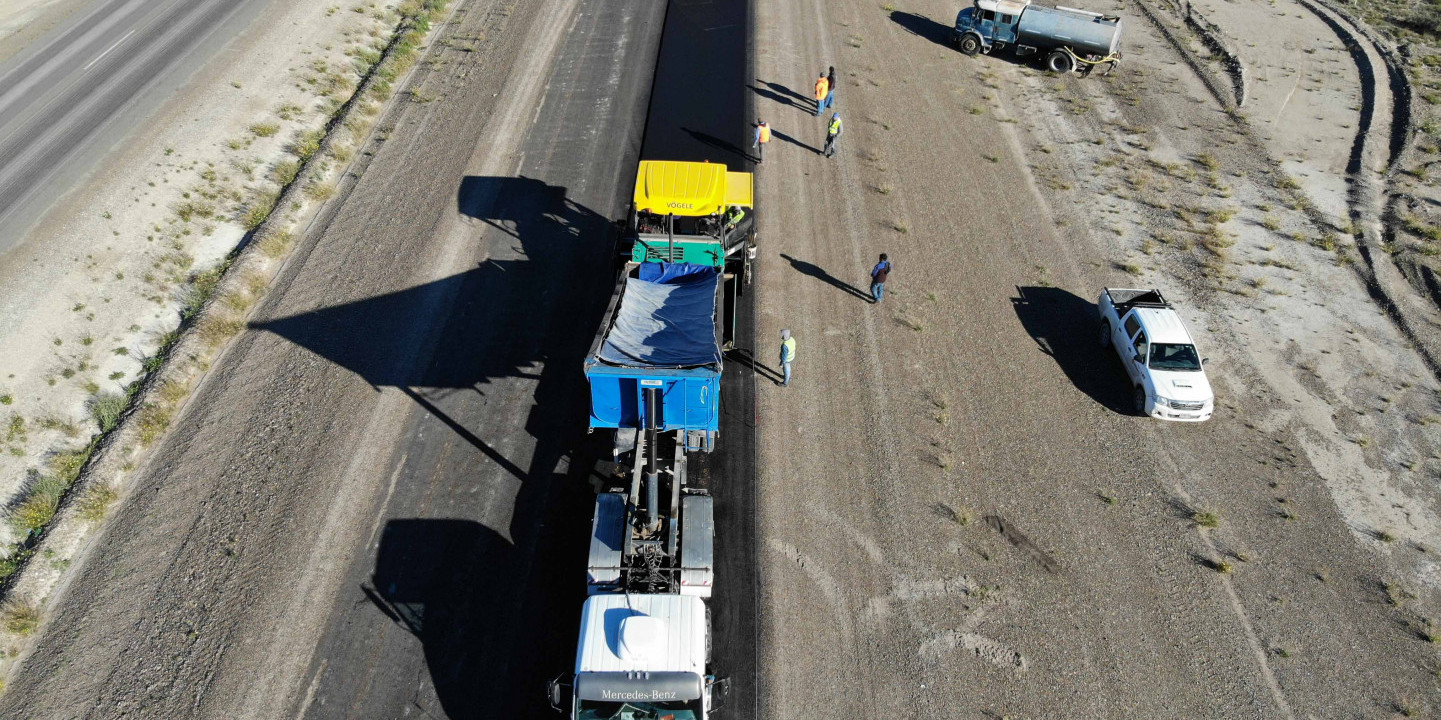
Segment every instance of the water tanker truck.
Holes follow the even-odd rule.
[[[974,6],[962,9],[958,14],[952,36],[953,43],[966,55],[1012,49],[1019,58],[1033,55],[1044,56],[1046,67],[1053,72],[1070,73],[1079,70],[1085,75],[1098,68],[1107,73],[1121,57],[1120,47],[1122,23],[1120,18],[1066,7],[1050,7],[1031,3],[1027,0],[975,0]]]

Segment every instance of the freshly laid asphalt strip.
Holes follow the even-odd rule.
[[[755,284],[738,299],[735,347],[728,354],[722,381],[720,432],[715,452],[691,456],[692,483],[710,489],[716,500],[716,571],[714,596],[710,601],[712,616],[713,671],[730,682],[721,710],[731,718],[759,717],[757,652],[759,580],[756,551],[755,374],[749,366],[752,359],[770,352],[757,349],[754,332]],[[642,152],[643,159],[720,162],[732,170],[755,171],[749,149],[754,98],[745,90],[751,67],[752,6],[748,0],[671,0],[667,14]],[[756,213],[766,212],[758,200]]]
[[[30,226],[105,155],[109,148],[153,113],[207,59],[252,22],[269,3],[265,0],[102,0],[90,12],[62,26],[28,50],[0,65],[0,254],[19,243]]]

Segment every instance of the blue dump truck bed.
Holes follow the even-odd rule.
[[[641,428],[644,423],[644,393],[647,388],[660,388],[663,399],[659,431],[718,431],[720,381],[723,364],[721,348],[722,278],[716,268],[689,264],[641,263],[630,265],[620,277],[609,308],[583,367],[591,390],[590,428]]]

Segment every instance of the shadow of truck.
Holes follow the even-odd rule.
[[[1013,308],[1024,329],[1035,341],[1040,350],[1053,358],[1073,385],[1104,407],[1121,414],[1132,414],[1130,385],[1111,351],[1101,346],[1097,338],[1099,323],[1095,304],[1065,290],[1053,287],[1017,286],[1017,297],[1011,299]]]

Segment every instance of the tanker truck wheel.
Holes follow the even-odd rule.
[[[1061,50],[1053,50],[1047,58],[1047,66],[1050,71],[1062,74],[1067,74],[1072,73],[1075,69],[1075,61],[1069,54]]]
[[[962,53],[968,56],[974,56],[981,50],[981,44],[979,40],[975,35],[967,34],[962,37],[959,43],[959,48]]]

